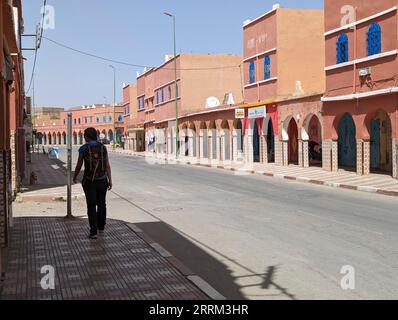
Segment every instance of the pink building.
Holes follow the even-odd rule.
[[[124,111],[122,106],[113,107],[113,105],[97,104],[78,107],[56,112],[51,107],[46,111],[44,107],[43,112],[34,119],[37,134],[38,144],[47,145],[67,145],[67,133],[68,113],[72,112],[72,145],[80,145],[84,143],[84,139],[83,135],[86,128],[93,127],[97,129],[99,138],[108,142],[113,142],[115,135],[114,131],[116,131],[116,142],[120,143],[121,138],[124,134],[123,115]]]
[[[321,159],[311,157],[311,146],[317,143],[320,150],[322,132],[321,119],[321,105],[320,98],[324,91],[324,41],[323,37],[324,15],[322,10],[311,10],[283,8],[275,4],[272,9],[254,20],[245,21],[243,28],[244,36],[244,59],[243,59],[245,103],[241,108],[246,109],[245,118],[239,126],[244,132],[244,152],[247,161],[264,163],[275,162],[279,165],[297,164],[301,166],[308,166],[314,163],[320,163]]]
[[[126,141],[125,148],[136,152],[140,152],[145,151],[145,132],[143,123],[143,119],[139,119],[138,109],[137,90],[137,84],[128,84],[123,86],[123,106],[122,104],[124,115],[123,119],[124,123],[124,130]]]
[[[397,177],[397,112],[397,61],[398,31],[397,0],[376,1],[342,0],[326,0],[325,4],[326,76],[326,93],[322,100],[324,104],[323,112],[325,125],[324,134],[324,169],[336,172],[339,168],[351,168],[361,175],[377,172],[385,173]]]
[[[146,151],[155,151],[162,156],[175,155],[176,151],[176,97],[178,106],[179,126],[179,148],[182,155],[194,161],[210,162],[214,160],[232,159],[232,135],[235,113],[233,106],[235,101],[239,103],[243,101],[242,75],[240,66],[242,61],[242,56],[229,54],[180,54],[176,57],[177,67],[177,90],[175,85],[174,64],[174,58],[167,55],[165,63],[156,68],[146,70],[137,80],[138,121],[143,121],[146,133]]]

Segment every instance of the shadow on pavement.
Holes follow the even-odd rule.
[[[219,252],[214,252],[218,255],[221,255],[223,260],[228,260],[251,274],[247,277],[255,277],[264,278],[263,282],[252,285],[244,286],[237,285],[237,281],[243,277],[236,277],[228,267],[213,257],[197,245],[163,222],[152,222],[150,223],[137,223],[136,225],[155,241],[159,243],[163,247],[194,272],[200,276],[215,288],[219,292],[229,300],[247,300],[241,290],[246,287],[258,287],[265,290],[273,288],[277,290],[279,294],[268,296],[276,296],[281,298],[295,300],[295,296],[286,289],[276,283],[275,276],[276,266],[268,267],[266,273],[262,274],[256,273]],[[267,298],[266,294],[258,297]]]

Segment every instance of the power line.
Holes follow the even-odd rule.
[[[105,61],[136,68],[144,68],[155,69],[159,67],[156,67],[143,65],[128,63],[129,62],[120,61],[104,57],[84,51],[74,48],[56,41],[44,36],[43,37],[43,38],[52,43],[58,46],[69,50],[74,52],[94,58]],[[225,69],[240,68],[241,64],[237,65],[231,66],[216,67],[202,68],[183,68],[177,69],[181,71],[210,70]],[[165,68],[163,69],[170,70],[174,70],[174,68]]]
[[[47,1],[48,0],[44,0],[43,5],[43,12],[41,22],[41,29],[39,42],[37,42],[37,38],[36,40],[35,47],[36,47],[35,51],[35,55],[34,60],[30,82],[28,89],[26,92],[28,94],[31,88],[35,71],[37,60],[38,51],[37,44],[38,43],[40,43],[43,37],[43,35],[44,27],[43,29],[45,14],[46,10],[45,9]]]

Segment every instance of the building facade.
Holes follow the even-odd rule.
[[[324,45],[323,32],[324,18],[322,10],[310,10],[285,8],[275,5],[272,9],[254,20],[245,22],[243,27],[244,39],[244,60],[243,58],[245,104],[240,107],[245,114],[244,119],[239,120],[238,126],[243,129],[243,149],[247,163],[275,163],[279,165],[296,164],[302,166],[308,166],[322,160],[312,158],[309,146],[317,144],[319,150],[322,141],[321,108],[320,97],[324,91]],[[308,134],[310,123],[316,132]]]
[[[72,113],[72,145],[80,145],[84,144],[84,130],[90,127],[94,127],[97,130],[98,138],[111,144],[116,136],[116,144],[121,144],[121,138],[124,134],[123,117],[124,112],[122,106],[104,105],[95,104],[73,108],[66,110],[54,108],[38,108],[42,110],[40,114],[35,116],[36,144],[49,146],[62,145],[67,145],[67,137],[68,113]]]
[[[165,63],[156,68],[145,70],[145,72],[137,78],[137,99],[138,121],[144,122],[146,151],[154,152],[162,157],[174,157],[178,153],[182,157],[188,158],[194,162],[211,162],[215,160],[220,161],[228,153],[228,160],[232,160],[230,153],[233,144],[232,139],[233,124],[235,115],[234,105],[243,101],[243,93],[241,68],[242,56],[238,55],[220,54],[209,55],[197,54],[181,54],[176,57],[177,71],[177,83],[175,83],[174,66],[174,57],[167,56]],[[176,123],[178,109],[178,131]],[[228,131],[228,137],[224,133]]]
[[[397,76],[397,49],[398,31],[397,4],[396,0],[374,1],[355,1],[325,0],[325,20],[326,64],[325,68],[326,80],[326,91],[323,99],[325,129],[324,146],[324,169],[336,172],[339,168],[352,169],[362,176],[371,173],[381,173],[390,175],[397,178],[397,101],[398,97]]]
[[[129,84],[123,86],[123,102],[124,122],[125,144],[125,149],[130,150],[136,152],[141,152],[145,151],[145,133],[143,121],[139,121],[138,116],[137,84]]]
[[[25,171],[25,158],[26,154],[25,135],[24,127],[26,123],[26,115],[25,108],[23,59],[21,51],[21,33],[23,30],[22,5],[20,0],[10,1],[0,0],[0,35],[1,39],[0,43],[1,47],[0,53],[1,71],[0,118],[0,276],[2,276],[5,259],[5,251],[9,242],[9,230],[12,223],[12,203],[14,195],[18,188],[18,182],[23,178]]]

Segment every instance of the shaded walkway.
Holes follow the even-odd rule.
[[[6,272],[6,277],[0,297],[3,300],[67,300],[71,299],[86,300],[130,299],[135,300],[185,300],[208,299],[205,295],[153,248],[128,227],[125,223],[113,220],[108,222],[107,233],[96,241],[87,239],[87,221],[78,219],[70,221],[60,218],[17,218],[11,236],[11,244]],[[41,274],[41,268],[48,265],[53,266],[55,270],[55,290],[43,290],[40,283],[42,278],[45,274]]]

